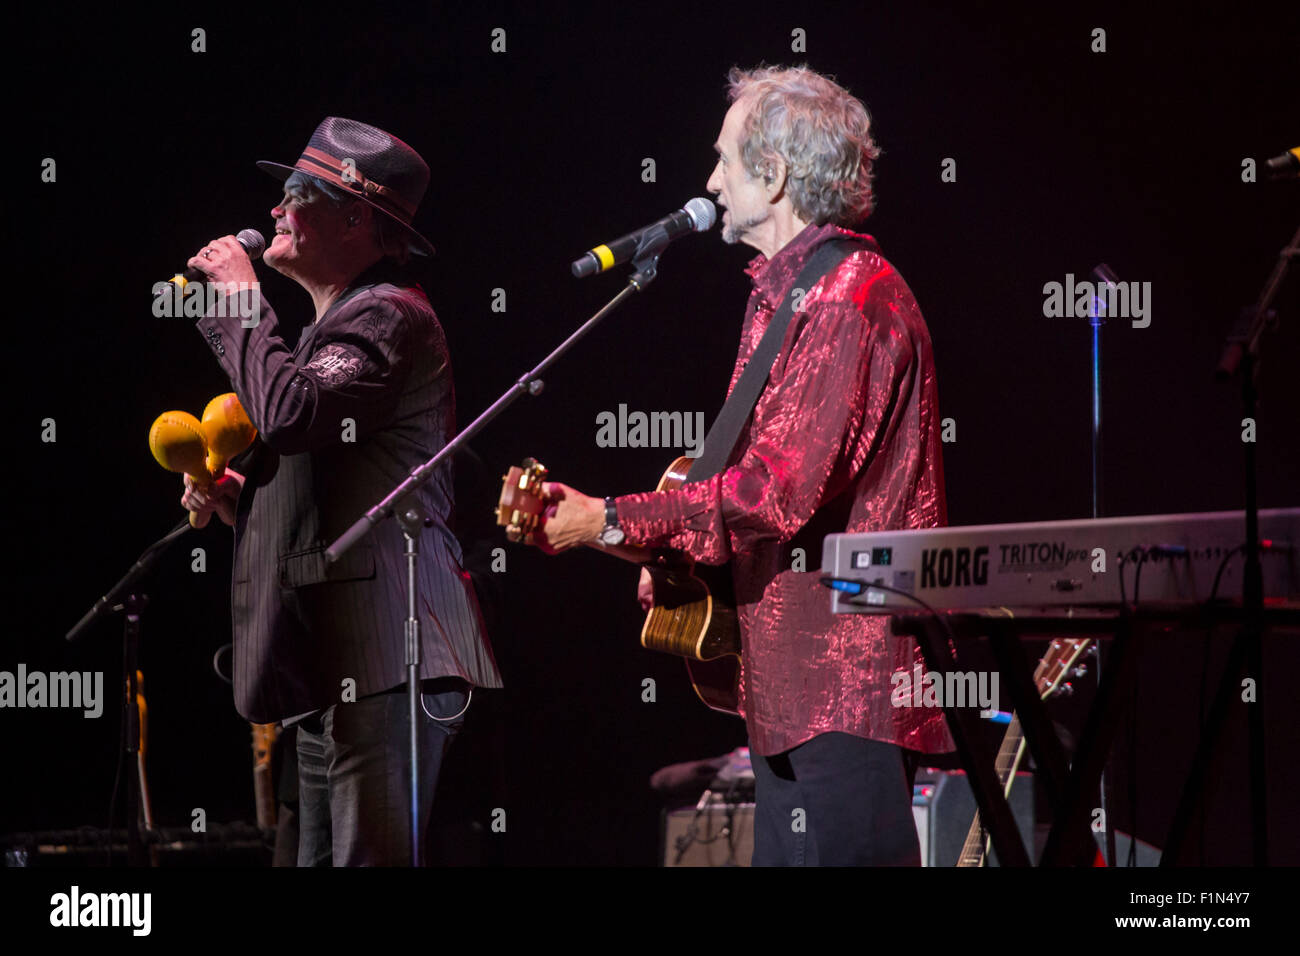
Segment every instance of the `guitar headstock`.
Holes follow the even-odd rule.
[[[1073,638],[1057,638],[1052,641],[1047,651],[1041,659],[1034,676],[1035,682],[1042,697],[1047,698],[1069,687],[1064,681],[1078,665],[1079,658],[1089,651],[1091,639]]]
[[[511,467],[503,478],[503,487],[496,512],[499,525],[506,527],[506,537],[514,543],[523,540],[539,527],[540,519],[549,503],[543,492],[543,483],[547,480],[548,470],[534,458],[525,458],[522,467]]]

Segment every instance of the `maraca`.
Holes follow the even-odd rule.
[[[249,448],[257,433],[234,392],[217,396],[206,405],[201,422],[185,411],[168,411],[159,416],[152,425],[149,437],[150,449],[158,463],[170,471],[188,473],[197,485],[204,487],[210,485],[229,459]],[[203,528],[210,515],[199,516],[191,511],[190,520],[192,527]]]

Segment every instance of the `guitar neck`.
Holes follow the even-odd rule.
[[[1091,643],[1088,638],[1064,638],[1053,640],[1034,674],[1034,681],[1043,700],[1049,697],[1059,686]],[[1018,715],[1013,714],[997,756],[996,771],[1005,796],[1009,796],[1025,751],[1025,744]],[[981,818],[977,808],[957,865],[961,867],[984,866],[990,842],[981,838]]]
[[[595,550],[635,564],[645,564],[654,560],[653,550],[633,545],[605,545],[598,541],[586,542],[586,546]]]
[[[1009,796],[1016,772],[1023,758],[1025,748],[1023,735],[1018,715],[1013,714],[996,759],[996,771],[1005,796]],[[981,817],[977,809],[957,863],[957,867],[978,867],[984,865],[989,842],[981,837]]]

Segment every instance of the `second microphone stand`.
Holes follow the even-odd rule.
[[[427,480],[443,462],[523,394],[538,396],[545,386],[540,376],[601,321],[634,293],[642,291],[656,278],[659,257],[671,240],[663,225],[644,232],[632,262],[635,271],[623,289],[532,369],[516,380],[512,386],[431,458],[414,469],[407,478],[360,518],[325,551],[326,562],[333,563],[383,519],[397,515],[407,544],[408,576],[408,618],[405,624],[411,797],[410,806],[410,849],[412,866],[421,866],[419,811],[421,803],[419,776],[418,716],[420,709],[420,626],[418,616],[418,581],[419,535],[429,520],[420,509],[404,499]]]

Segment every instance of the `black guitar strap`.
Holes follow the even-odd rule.
[[[742,430],[767,382],[771,369],[780,350],[794,312],[792,301],[794,291],[800,289],[807,293],[822,276],[832,271],[853,252],[864,247],[862,243],[848,239],[836,239],[825,242],[811,256],[778,309],[731,393],[707,434],[700,456],[692,463],[685,480],[689,483],[708,479],[725,468]]]

